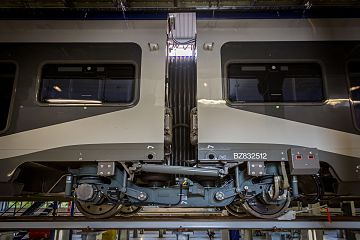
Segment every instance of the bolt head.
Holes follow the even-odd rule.
[[[147,194],[143,192],[140,192],[137,198],[139,199],[137,200],[144,201],[147,199]]]
[[[225,194],[223,192],[219,191],[220,192],[216,192],[215,197],[216,200],[221,201],[225,199]]]

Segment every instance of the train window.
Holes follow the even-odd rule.
[[[40,102],[49,103],[67,103],[71,104],[82,103],[96,104],[103,103],[121,103],[128,104],[134,102],[135,92],[135,82],[136,76],[135,65],[131,64],[47,64],[43,66],[41,76],[41,86],[39,98]]]
[[[357,61],[352,61],[354,62],[349,62],[348,67],[348,73],[350,84],[350,95],[353,105],[354,113],[357,126],[360,128],[360,61],[356,62]]]
[[[241,63],[232,63],[227,66],[228,100],[234,103],[244,103],[248,102],[252,103],[273,102],[320,102],[324,101],[324,92],[321,66],[316,63]]]
[[[0,62],[0,131],[4,131],[7,126],[8,119],[10,110],[11,101],[13,93],[13,90],[16,72],[16,65],[13,63],[6,63],[2,62],[1,64]]]

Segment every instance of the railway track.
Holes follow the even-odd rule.
[[[295,220],[287,221],[257,219],[249,217],[239,218],[224,216],[209,216],[205,217],[195,216],[173,216],[161,217],[150,216],[146,217],[140,216],[126,218],[122,217],[116,217],[108,219],[90,219],[83,217],[47,217],[0,217],[0,230],[31,229],[85,229],[89,230],[102,229],[189,229],[197,230],[206,229],[269,229],[273,230],[284,229],[360,229],[360,217],[351,217],[335,216],[329,221],[327,217],[300,217]]]

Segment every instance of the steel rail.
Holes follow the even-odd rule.
[[[207,229],[269,229],[273,230],[278,229],[360,229],[360,217],[334,217],[331,222],[322,217],[312,217],[300,218],[296,220],[290,221],[269,220],[249,218],[217,217],[212,218],[196,217],[168,217],[164,218],[152,217],[110,218],[112,219],[87,219],[83,217],[19,217],[7,218],[0,218],[0,230],[31,229],[86,229],[90,230],[95,229],[181,229],[192,229],[196,230]]]

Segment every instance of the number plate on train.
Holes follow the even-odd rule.
[[[241,152],[237,153],[233,153],[233,156],[235,160],[267,160],[268,154],[264,152],[253,152],[249,153],[245,152]]]

